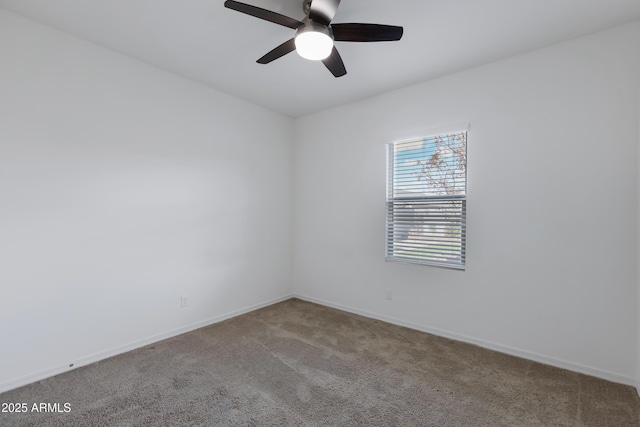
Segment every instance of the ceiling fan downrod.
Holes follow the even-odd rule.
[[[308,18],[311,8],[311,6],[312,0],[304,0],[302,7],[305,14]]]

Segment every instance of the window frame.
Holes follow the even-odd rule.
[[[467,248],[467,229],[466,225],[467,203],[468,160],[467,158],[469,133],[468,124],[423,132],[419,135],[397,139],[385,144],[387,164],[386,193],[385,206],[386,210],[385,219],[385,261],[398,263],[431,266],[465,271],[467,262],[466,256]],[[464,133],[464,193],[447,195],[426,195],[415,197],[397,197],[394,192],[396,188],[394,185],[396,164],[395,147],[400,144],[407,143],[413,143],[430,139],[434,140],[438,137]],[[399,202],[415,202],[428,212],[430,203],[437,205],[452,201],[451,208],[456,207],[459,202],[460,246],[458,254],[459,263],[446,262],[398,255],[395,251],[397,244],[395,234],[399,223],[392,220],[396,210],[393,205]],[[429,224],[427,214],[422,214],[427,221],[421,220],[420,224]],[[432,258],[436,258],[439,254],[434,251]],[[425,244],[416,248],[425,248],[429,245]],[[427,156],[421,160],[428,160]],[[419,182],[419,178],[415,180]]]

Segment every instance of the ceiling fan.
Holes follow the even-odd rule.
[[[295,36],[269,52],[256,61],[261,64],[267,64],[295,50],[303,58],[311,60],[321,60],[324,64],[335,77],[344,76],[347,72],[342,59],[334,45],[334,41],[361,42],[395,41],[400,40],[403,34],[403,27],[386,25],[361,23],[343,23],[331,24],[341,0],[304,0],[303,7],[306,17],[301,21],[258,7],[232,0],[227,0],[223,5],[228,8],[243,13],[296,30]]]

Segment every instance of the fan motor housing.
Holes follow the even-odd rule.
[[[300,26],[296,31],[295,37],[301,34],[310,31],[322,33],[328,35],[333,41],[334,37],[330,26],[324,25],[316,22],[308,18],[303,21],[304,25]]]

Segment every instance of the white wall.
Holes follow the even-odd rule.
[[[637,351],[636,386],[639,396],[640,394],[640,171],[638,171],[638,222],[639,223],[637,240],[638,250],[638,260],[637,264],[638,270],[638,284],[637,307],[638,313],[637,334]],[[639,153],[638,162],[638,169],[640,169],[640,90],[638,96],[638,155]]]
[[[296,123],[294,292],[303,298],[476,343],[507,352],[634,385],[637,312],[637,150],[640,23],[635,23],[334,109],[301,118]],[[467,268],[465,272],[384,262],[385,182],[385,143],[405,134],[466,122],[470,124],[468,148],[468,219]],[[393,290],[393,301],[385,300],[386,288]]]
[[[67,369],[69,364],[82,364],[278,299],[291,293],[292,253],[292,160],[293,120],[63,34],[0,10],[0,381],[0,391]],[[180,309],[180,295],[187,295],[189,307]]]

